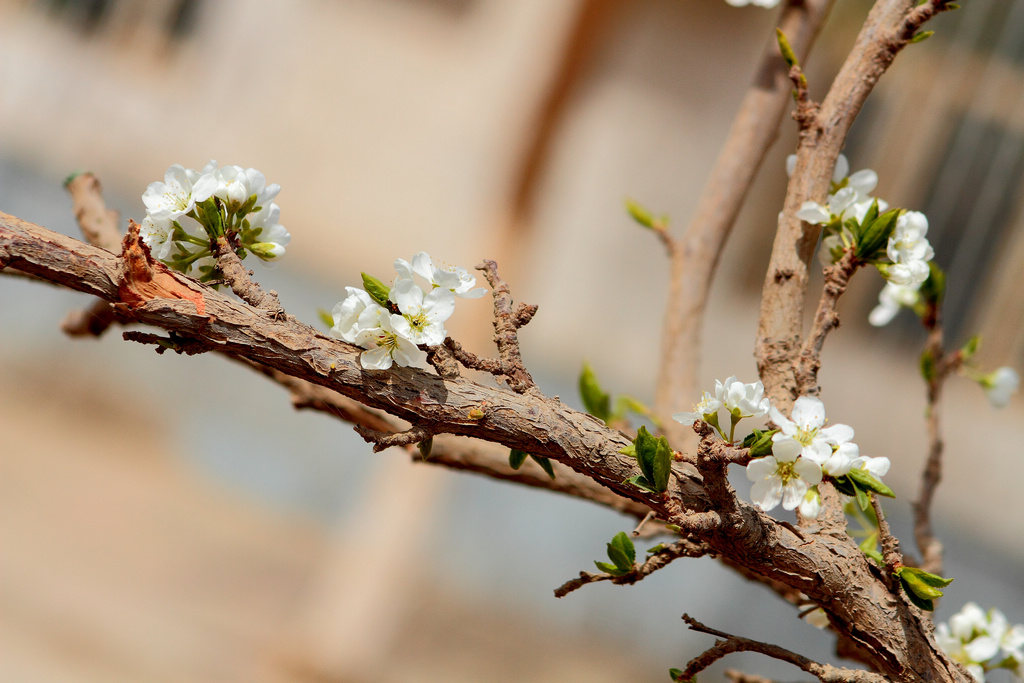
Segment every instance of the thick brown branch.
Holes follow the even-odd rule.
[[[156,264],[138,238],[137,226],[130,229],[121,257],[0,213],[0,258],[19,269],[110,301],[134,321],[203,342],[227,356],[242,358],[334,391],[427,430],[474,437],[557,461],[605,488],[646,508],[662,519],[673,521],[681,506],[693,516],[679,520],[715,552],[756,575],[797,589],[824,608],[838,631],[847,633],[862,648],[870,665],[899,681],[967,681],[967,676],[938,649],[918,611],[893,598],[849,539],[837,534],[800,534],[740,500],[727,525],[720,524],[700,480],[677,467],[673,470],[666,493],[654,493],[627,483],[640,472],[634,459],[619,453],[631,440],[593,417],[570,409],[536,391],[521,394],[478,384],[466,378],[445,379],[413,367],[369,372],[358,363],[361,349],[324,335],[294,319],[271,316]]]
[[[916,0],[879,0],[872,9],[851,52],[822,103],[818,116],[819,126],[802,130],[795,168],[780,217],[769,268],[762,295],[756,356],[761,377],[768,394],[779,409],[784,410],[801,393],[797,377],[797,362],[801,347],[802,323],[809,268],[820,230],[819,226],[803,222],[795,215],[805,201],[825,199],[834,166],[852,123],[879,79],[923,22],[939,11],[936,6],[946,4],[935,0],[915,9]]]
[[[787,68],[773,33],[756,69],[752,82],[735,117],[727,139],[711,171],[697,207],[683,239],[665,242],[671,253],[671,278],[662,334],[660,362],[654,412],[660,420],[669,439],[678,448],[687,450],[692,437],[686,428],[670,419],[671,414],[692,403],[698,398],[697,375],[700,359],[700,334],[710,288],[720,257],[733,226],[766,153],[776,137],[791,94]],[[788,37],[795,54],[804,60],[834,0],[790,0],[780,15],[778,26]]]

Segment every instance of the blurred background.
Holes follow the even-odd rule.
[[[144,216],[140,193],[174,162],[198,169],[209,160],[256,167],[284,188],[277,200],[293,239],[280,266],[255,273],[293,315],[314,324],[365,271],[389,280],[394,259],[425,250],[437,259],[469,267],[493,257],[518,299],[541,307],[521,337],[527,362],[544,391],[580,408],[574,385],[582,360],[589,359],[608,390],[652,400],[668,265],[658,241],[631,223],[622,207],[627,195],[684,229],[778,13],[712,0],[0,0],[0,210],[78,237],[62,180],[78,168],[96,172],[123,221]],[[285,391],[219,357],[162,357],[111,332],[99,340],[68,340],[57,327],[67,311],[89,305],[85,296],[0,276],[0,678],[4,681],[660,681],[713,642],[686,631],[680,615],[833,662],[829,636],[796,619],[794,609],[708,560],[680,561],[632,588],[597,584],[556,601],[553,589],[604,556],[605,543],[632,521],[584,502],[415,464],[398,452],[376,454],[342,422],[291,410]],[[982,332],[981,364],[1024,366],[1024,213],[1024,0],[974,0],[932,22],[935,37],[902,53],[865,107],[845,149],[853,168],[879,171],[878,197],[928,214],[937,261],[950,272],[946,314],[951,346]],[[954,378],[946,395],[947,478],[937,497],[937,527],[947,546],[947,574],[957,577],[937,613],[944,620],[969,600],[1003,609],[1012,623],[1024,622],[1024,502],[1024,400],[995,412],[974,383]],[[854,426],[863,452],[893,459],[889,482],[900,497],[886,506],[907,549],[913,550],[908,518],[925,452],[924,391],[915,367],[924,336],[908,311],[883,330],[865,322],[883,281],[866,271],[843,300],[843,326],[827,344],[821,383],[830,419]],[[751,381],[759,291],[785,186],[784,159],[795,147],[794,126],[787,121],[762,170],[722,262],[705,325],[704,385],[732,374]],[[870,2],[838,2],[807,64],[813,95],[820,98],[847,52]],[[489,354],[489,303],[463,300],[448,329],[472,350]],[[792,681],[793,669],[752,655],[728,658],[723,665]]]

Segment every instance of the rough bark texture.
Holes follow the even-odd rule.
[[[624,482],[639,471],[634,460],[618,453],[631,439],[591,416],[573,410],[534,391],[520,393],[459,378],[444,378],[412,368],[365,372],[358,363],[360,349],[324,335],[294,319],[235,300],[153,262],[133,230],[126,239],[120,256],[0,213],[0,267],[10,267],[111,302],[126,319],[159,328],[223,354],[325,388],[405,421],[429,433],[469,436],[556,460],[620,497],[654,511],[658,518],[678,525],[729,562],[757,576],[801,592],[823,607],[837,630],[852,641],[870,665],[890,679],[900,681],[968,681],[970,676],[939,651],[931,636],[931,624],[900,594],[892,594],[880,569],[870,563],[846,534],[809,527],[800,529],[778,522],[736,498],[725,480],[708,483],[676,466],[666,494],[652,493]],[[706,476],[726,468],[709,449],[706,460],[697,460]]]

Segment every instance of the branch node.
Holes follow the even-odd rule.
[[[414,426],[404,432],[392,433],[383,432],[357,423],[353,429],[366,441],[373,444],[373,452],[379,452],[393,446],[402,446],[422,442],[435,434],[423,427]]]
[[[135,331],[124,331],[121,337],[126,341],[133,341],[138,343],[156,346],[156,353],[163,354],[167,349],[179,354],[184,354],[190,356],[211,351],[212,347],[204,342],[198,340],[180,336],[173,332],[165,337],[160,335]]]

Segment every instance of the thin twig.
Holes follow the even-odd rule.
[[[407,430],[395,433],[386,433],[361,425],[356,424],[353,429],[366,441],[373,444],[374,453],[382,451],[393,446],[404,446],[419,443],[433,437],[433,432],[418,426],[414,426]]]
[[[721,639],[711,648],[689,662],[681,677],[682,680],[690,679],[719,659],[731,653],[746,651],[756,652],[794,665],[817,678],[824,683],[886,683],[885,677],[871,672],[841,668],[819,663],[778,646],[733,635],[707,627],[685,613],[682,618],[692,630],[715,636]]]
[[[893,579],[892,574],[895,569],[903,564],[903,559],[898,540],[892,533],[877,496],[873,493],[868,493],[869,497],[878,522],[878,539],[882,548],[882,554],[886,567],[885,580],[890,589],[895,588],[897,582]]]
[[[246,270],[234,249],[229,243],[226,236],[221,235],[215,241],[217,265],[224,277],[225,281],[235,294],[244,301],[254,307],[272,312],[276,315],[284,314],[275,290],[265,291],[251,278],[252,273]]]
[[[522,320],[528,322],[536,311],[535,306],[531,312],[521,307],[514,309],[509,286],[498,276],[496,263],[491,260],[486,260],[475,268],[483,272],[491,287],[494,301],[494,324],[495,334],[494,339],[499,355],[501,374],[507,378],[509,386],[518,393],[523,393],[537,386],[523,363],[517,334],[518,322]]]
[[[845,292],[854,272],[862,265],[855,256],[855,252],[852,248],[846,250],[838,262],[824,269],[825,280],[822,293],[811,328],[800,352],[797,373],[798,395],[817,395],[819,391],[817,379],[821,363],[820,358],[826,336],[840,324],[837,308],[838,301]]]
[[[86,241],[113,253],[119,253],[121,236],[117,226],[119,221],[118,212],[107,208],[99,179],[91,173],[81,173],[68,180],[64,185],[71,196],[74,216]],[[61,329],[70,336],[101,336],[113,323],[124,321],[107,302],[98,299],[87,308],[70,311],[61,323]]]
[[[568,581],[554,591],[555,597],[561,598],[578,589],[588,584],[604,581],[608,581],[620,585],[632,585],[654,572],[666,566],[675,560],[684,557],[699,557],[712,553],[711,549],[704,543],[690,539],[684,538],[670,544],[666,544],[660,551],[652,555],[639,565],[635,565],[633,570],[626,574],[619,576],[603,573],[580,572],[579,577]]]

